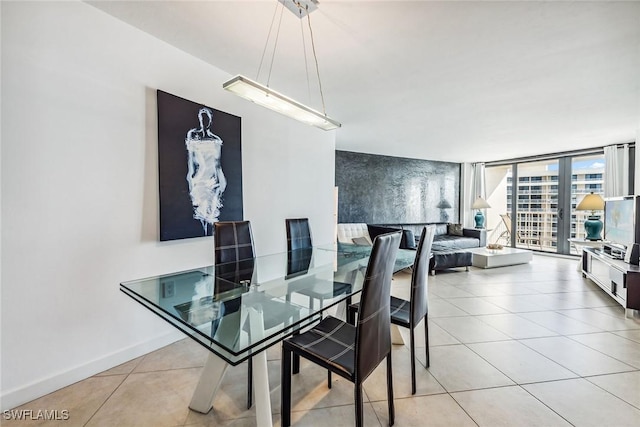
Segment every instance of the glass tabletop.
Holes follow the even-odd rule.
[[[215,265],[121,283],[119,289],[232,365],[237,365],[255,353],[261,351],[320,318],[322,312],[361,290],[371,247],[347,245],[315,248],[263,256],[237,262]],[[415,251],[400,250],[396,260],[396,272],[413,265]]]

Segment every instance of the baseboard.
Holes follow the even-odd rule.
[[[58,373],[18,388],[2,392],[0,396],[1,410],[11,409],[82,380],[163,347],[172,343],[184,337],[179,331],[171,331],[152,339],[117,351],[63,372]]]
[[[574,260],[577,262],[579,261],[581,257],[579,255],[563,254],[554,253],[550,252],[534,251],[534,255],[538,255],[565,259]]]

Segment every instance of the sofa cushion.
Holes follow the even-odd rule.
[[[434,241],[432,247],[432,252],[441,251],[449,251],[457,249],[466,249],[470,248],[479,247],[480,242],[477,238],[467,237],[454,236],[446,234],[444,235],[438,235],[434,237]]]
[[[472,255],[470,252],[460,251],[444,251],[440,252],[434,252],[434,255],[430,262],[430,270],[440,270],[457,267],[467,267],[472,265]]]
[[[402,228],[398,226],[374,225],[368,225],[369,234],[372,239],[375,239],[376,236],[392,232],[401,231],[402,233],[400,244],[400,249],[416,249],[416,244],[415,237],[414,233],[410,230]]]
[[[447,234],[455,236],[464,236],[463,232],[463,228],[462,224],[448,224],[447,229]]]
[[[352,240],[352,241],[355,245],[362,246],[372,246],[371,242],[365,237],[354,237]]]
[[[447,223],[437,223],[436,226],[435,236],[448,234],[448,229],[447,231],[448,225]]]

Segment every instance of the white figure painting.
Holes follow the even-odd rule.
[[[188,168],[187,179],[189,186],[189,192],[193,208],[193,218],[200,221],[205,235],[207,235],[209,225],[219,220],[220,211],[223,206],[222,197],[227,184],[221,165],[221,153],[223,140],[211,131],[213,116],[211,109],[203,107],[199,111],[198,116],[200,127],[189,130],[186,135],[185,143],[188,154]]]

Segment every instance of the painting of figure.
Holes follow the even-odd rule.
[[[213,222],[225,220],[243,220],[242,199],[241,121],[239,117],[157,90],[158,110],[158,146],[160,201],[160,241],[207,236],[211,236]]]
[[[222,197],[226,187],[226,179],[221,164],[222,139],[211,131],[213,113],[211,109],[203,107],[199,111],[198,116],[200,127],[189,130],[186,136],[185,144],[188,155],[188,170],[187,179],[191,199],[194,210],[194,218],[200,221],[206,235],[208,226],[219,220],[220,213],[223,206]]]

